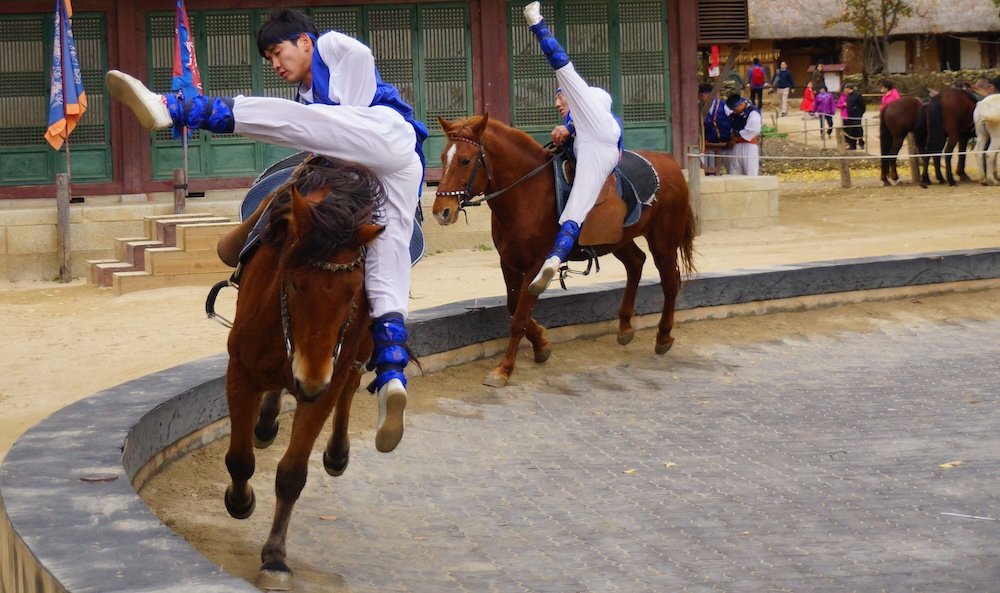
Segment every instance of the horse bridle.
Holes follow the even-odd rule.
[[[288,306],[288,300],[284,277],[281,282],[280,302],[282,327],[287,359],[291,363],[294,352],[294,344],[291,337],[291,318]],[[366,248],[362,247],[354,260],[348,263],[337,263],[322,261],[309,262],[311,266],[333,273],[353,271],[364,264],[366,257]],[[337,362],[347,330],[354,320],[357,312],[357,303],[352,300],[351,309],[345,322],[340,331],[332,356],[334,367]]]
[[[509,185],[501,189],[474,199],[471,192],[477,178],[480,168],[485,169],[487,176],[487,189],[494,184],[493,177],[486,160],[485,146],[481,143],[471,139],[455,135],[449,135],[448,139],[452,142],[463,142],[475,146],[478,151],[474,167],[463,190],[437,191],[436,196],[454,197],[459,198],[459,210],[472,206],[479,206],[483,203],[500,195],[539,173],[555,159],[558,153],[554,152],[546,161]]]

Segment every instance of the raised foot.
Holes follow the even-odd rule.
[[[254,584],[259,588],[265,591],[288,591],[292,590],[292,573],[286,566],[284,570],[277,568],[263,568],[259,571]]]
[[[542,18],[540,10],[540,2],[534,1],[523,7],[523,14],[529,27],[541,22]]]
[[[626,330],[620,330],[617,335],[617,341],[619,345],[626,345],[630,343],[633,339],[635,334],[634,329],[630,329]]]
[[[390,452],[394,450],[401,440],[404,432],[404,415],[406,404],[406,391],[401,381],[397,379],[392,379],[378,390],[379,411],[375,441],[376,449],[381,452]]]
[[[655,347],[655,352],[660,355],[664,354],[671,349],[674,342],[674,337],[668,337],[666,341],[662,343],[657,343]]]
[[[545,291],[557,273],[561,262],[557,256],[553,256],[546,259],[538,273],[532,281],[528,288],[528,292],[533,296],[538,296]]]
[[[492,370],[483,381],[481,384],[492,387],[503,387],[507,385],[509,380],[507,376]]]
[[[232,484],[227,489],[224,495],[224,501],[226,509],[233,518],[240,519],[245,519],[250,517],[253,513],[255,509],[255,495],[251,487],[250,494],[248,502],[243,505],[238,505],[232,502],[231,498],[232,494]]]
[[[255,426],[253,438],[253,444],[255,448],[264,449],[270,446],[274,442],[279,430],[279,424],[276,420],[271,427],[263,427],[260,425]]]
[[[105,77],[105,83],[112,97],[121,102],[131,110],[139,120],[142,127],[149,130],[170,128],[173,122],[163,96],[152,92],[141,82],[128,74],[115,70],[110,70]]]
[[[324,467],[327,473],[332,476],[335,477],[342,475],[348,466],[350,457],[348,449],[335,458],[328,451],[324,451],[323,458]]]

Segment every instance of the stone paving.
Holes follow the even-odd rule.
[[[518,383],[504,389],[472,388],[462,399],[442,400],[443,413],[410,414],[406,439],[394,455],[377,455],[366,441],[355,441],[350,469],[339,479],[326,478],[314,453],[314,475],[303,493],[290,531],[289,552],[298,591],[534,593],[613,592],[922,592],[996,591],[1000,582],[1000,493],[998,415],[1000,319],[939,325],[886,325],[880,331],[819,338],[801,337],[744,348],[717,347],[685,356],[608,358],[577,372],[555,372],[541,381]],[[259,495],[270,488],[264,474],[255,478]],[[261,498],[257,514],[271,516]]]

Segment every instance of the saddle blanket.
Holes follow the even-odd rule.
[[[618,196],[626,203],[626,214],[623,226],[628,227],[636,223],[641,215],[642,209],[652,203],[659,189],[659,178],[651,163],[639,154],[627,150],[622,152],[622,159],[614,171]],[[564,163],[571,159],[564,152],[553,160],[555,176],[555,190],[557,206],[557,213],[561,215],[566,205],[572,186],[572,181],[566,178]]]

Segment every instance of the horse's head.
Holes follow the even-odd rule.
[[[479,115],[452,122],[438,118],[441,127],[448,141],[441,154],[442,171],[433,206],[433,214],[441,225],[449,225],[456,221],[460,210],[474,196],[485,192],[491,180],[491,174],[486,159],[486,150],[482,142],[482,138],[489,122],[489,115]]]
[[[366,246],[384,231],[384,227],[372,223],[384,202],[384,190],[375,175],[360,165],[334,161],[305,172],[285,195],[275,197],[269,239],[282,243],[282,253],[277,272],[281,285],[281,313],[284,338],[297,395],[308,401],[319,397],[329,386],[345,337],[357,332],[358,326],[368,314],[363,288]]]

